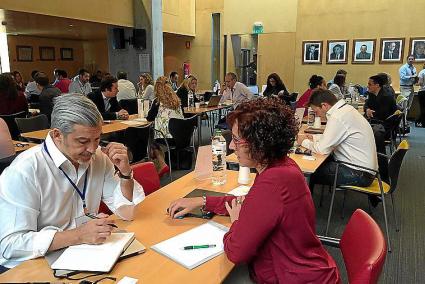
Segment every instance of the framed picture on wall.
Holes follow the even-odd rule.
[[[381,38],[380,51],[380,63],[401,63],[402,61],[403,52],[404,46],[404,38],[383,38],[382,40]]]
[[[373,64],[375,59],[375,51],[376,39],[354,39],[353,42],[352,59],[352,63],[355,64]]]
[[[17,61],[29,62],[33,61],[33,48],[30,46],[23,46],[17,45],[16,47]]]
[[[327,64],[347,64],[348,58],[348,47],[349,43],[348,40],[328,40],[327,43]]]
[[[55,48],[53,47],[39,47],[40,60],[43,61],[54,61],[55,59]]]
[[[72,61],[73,59],[73,49],[71,48],[60,48],[61,60],[68,61]]]
[[[302,58],[302,64],[321,64],[322,62],[322,41],[303,41],[302,50],[303,57]]]
[[[425,62],[425,38],[410,38],[410,54],[413,54],[414,58],[416,62]]]

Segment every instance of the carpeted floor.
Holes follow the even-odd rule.
[[[425,128],[416,128],[412,125],[411,132],[407,138],[410,144],[410,148],[404,160],[400,174],[398,188],[394,194],[397,212],[397,221],[401,230],[396,233],[393,216],[390,197],[386,198],[392,248],[392,253],[388,253],[385,265],[379,283],[425,283],[425,186],[422,181],[422,177],[425,177]],[[345,218],[341,220],[342,191],[336,195],[329,235],[335,237],[340,237],[349,218],[356,208],[361,208],[369,213],[369,208],[366,195],[348,191],[344,213]],[[324,192],[323,204],[319,208],[320,188],[315,190],[313,197],[316,205],[317,231],[319,235],[324,233],[331,195],[327,188]],[[340,269],[344,284],[348,282],[342,257],[339,250],[334,248],[327,249],[335,259]],[[385,233],[382,204],[371,211],[373,217]],[[207,144],[210,139],[208,129],[203,130],[203,145]],[[173,171],[173,178],[177,179],[191,171]],[[169,180],[166,176],[161,181],[162,185],[168,184]]]

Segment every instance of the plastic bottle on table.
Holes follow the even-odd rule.
[[[214,137],[212,139],[212,167],[213,165],[212,183],[215,185],[221,185],[225,184],[227,179],[226,168],[226,141],[221,134],[221,130],[216,130]]]
[[[309,127],[313,127],[315,120],[315,114],[314,110],[310,107],[308,109],[308,117],[307,124]]]

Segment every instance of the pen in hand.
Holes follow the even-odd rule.
[[[87,212],[86,216],[92,219],[102,219],[92,214],[88,213]],[[118,228],[118,226],[112,223],[110,223],[107,225],[114,227],[114,228]]]
[[[184,246],[183,249],[186,250],[200,249],[205,248],[213,248],[217,246],[214,244],[209,244],[207,245],[196,245]]]

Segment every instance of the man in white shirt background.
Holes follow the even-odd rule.
[[[100,149],[99,144],[103,121],[101,115],[94,104],[87,98],[80,95],[70,94],[61,96],[56,99],[52,114],[52,130],[48,133],[45,142],[26,151],[19,155],[0,177],[0,270],[11,268],[28,259],[44,256],[47,252],[82,243],[91,244],[103,243],[111,233],[113,221],[108,219],[106,214],[99,214],[97,219],[86,218],[87,213],[97,214],[100,202],[104,202],[112,212],[122,219],[129,220],[133,219],[135,205],[142,201],[145,195],[141,186],[133,180],[126,147],[118,143],[111,143]]]
[[[242,83],[237,81],[237,74],[230,72],[225,75],[225,84],[226,88],[223,88],[219,91],[222,95],[220,103],[225,103],[223,102],[229,101],[237,107],[241,103],[248,100],[252,99],[253,95],[246,85]]]
[[[85,69],[80,69],[78,72],[78,77],[70,83],[69,88],[69,93],[74,93],[86,95],[92,92],[92,90],[91,86],[89,82],[90,77],[90,73]]]
[[[377,155],[374,136],[371,126],[363,116],[354,108],[342,99],[338,101],[336,97],[329,91],[320,89],[312,93],[309,101],[309,105],[315,111],[316,115],[323,117],[326,116],[327,120],[325,131],[318,141],[313,141],[311,135],[298,135],[298,143],[304,147],[311,150],[315,153],[324,154],[333,154],[316,171],[310,178],[310,187],[312,190],[316,183],[322,184],[333,185],[336,167],[336,161],[347,162],[359,166],[368,168],[374,170],[378,169]],[[374,173],[354,166],[340,165],[338,171],[338,177],[337,184],[365,186],[369,186],[372,182],[374,178]]]
[[[136,99],[136,89],[133,83],[127,79],[127,73],[122,71],[118,71],[120,72],[117,72],[118,85],[118,89],[117,100],[119,101],[123,99]]]

